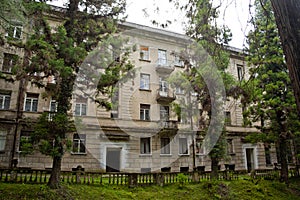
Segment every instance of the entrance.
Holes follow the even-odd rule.
[[[119,172],[120,170],[120,157],[121,149],[119,148],[107,148],[106,159],[106,172]]]
[[[250,171],[255,168],[254,163],[254,152],[253,154],[254,149],[252,148],[246,148],[246,160],[247,164],[246,162],[248,173],[252,172]]]

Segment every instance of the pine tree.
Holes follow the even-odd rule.
[[[267,145],[274,142],[278,148],[279,158],[281,166],[281,180],[288,183],[287,142],[297,134],[300,123],[297,117],[295,99],[291,87],[291,82],[288,76],[288,72],[286,64],[284,60],[283,52],[274,17],[271,7],[270,1],[265,1],[263,5],[261,1],[255,1],[256,14],[253,19],[254,30],[249,33],[248,38],[249,47],[248,51],[249,55],[247,59],[253,67],[251,70],[251,77],[249,81],[245,83],[246,96],[244,96],[244,102],[248,102],[248,109],[246,113],[250,123],[255,122],[261,123],[258,127],[262,132],[248,136],[248,139],[253,142],[262,141]]]

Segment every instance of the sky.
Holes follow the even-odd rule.
[[[168,25],[165,29],[171,31],[184,34],[184,24],[186,21],[184,13],[178,10],[167,0],[127,0],[127,6],[126,11],[127,17],[127,21],[148,26],[152,27],[161,28],[161,27],[152,24],[152,19],[160,23],[164,23],[169,19],[172,23]],[[245,36],[250,28],[247,22],[250,18],[249,9],[249,2],[254,0],[214,0],[216,5],[221,4],[221,10],[226,11],[220,14],[220,18],[218,22],[220,25],[224,23],[230,28],[233,35],[232,40],[228,45],[239,48],[242,48],[245,43]],[[62,6],[66,0],[53,0],[52,4]],[[180,0],[180,2],[184,2],[187,0]]]

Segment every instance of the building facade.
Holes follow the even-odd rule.
[[[72,151],[65,153],[62,164],[62,170],[73,170],[80,167],[88,171],[103,171],[110,172],[115,171],[130,172],[173,171],[210,170],[210,159],[202,145],[205,135],[201,134],[200,120],[189,113],[201,108],[199,104],[191,110],[186,110],[186,115],[179,116],[173,106],[180,105],[183,110],[182,99],[187,99],[188,92],[182,88],[173,86],[169,80],[177,73],[187,69],[180,56],[180,52],[186,52],[192,40],[185,35],[131,23],[122,23],[123,36],[129,39],[128,45],[136,46],[130,58],[135,66],[135,76],[124,82],[118,84],[117,100],[112,110],[108,111],[98,107],[94,101],[89,98],[80,98],[74,97],[71,113],[82,121],[77,127],[77,133],[69,133],[69,139],[73,141]],[[22,168],[43,169],[52,168],[52,159],[37,152],[32,155],[22,155],[22,142],[30,139],[30,130],[27,125],[29,119],[35,119],[43,112],[55,112],[55,101],[47,94],[46,89],[35,88],[32,84],[21,81],[12,82],[0,77],[0,167],[10,167],[14,165]],[[220,169],[224,170],[226,165],[239,170],[245,170],[273,168],[273,164],[277,162],[275,145],[266,145],[262,143],[253,144],[244,142],[245,135],[258,131],[252,127],[243,127],[242,107],[239,100],[228,97],[224,111],[226,117],[225,124],[227,147],[227,156],[220,163]],[[10,75],[18,58],[21,59],[24,54],[23,50],[6,43],[0,46],[0,65],[2,74]],[[248,77],[248,70],[242,50],[229,47],[230,57],[230,63],[227,70],[239,81]],[[27,28],[17,24],[5,36],[20,40],[26,40],[22,30]],[[51,77],[45,81],[50,85],[56,83]],[[21,91],[25,91],[25,98],[20,97]],[[191,91],[189,99],[194,99]],[[53,26],[58,23],[54,21]]]

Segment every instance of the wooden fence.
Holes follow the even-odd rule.
[[[61,171],[61,181],[66,183],[73,184],[103,185],[107,184],[110,185],[127,185],[131,186],[146,185],[156,184],[157,185],[163,185],[176,183],[193,182],[199,182],[209,180],[211,175],[209,171],[201,172],[171,172],[149,173],[121,173],[123,172],[113,173],[87,172],[79,171],[75,172],[65,171]],[[21,183],[26,183],[35,184],[33,183],[43,184],[47,183],[50,177],[51,170],[16,169],[12,170],[8,169],[0,169],[0,182]],[[249,174],[246,170],[242,171],[219,171],[217,179],[220,180],[236,180],[242,178],[250,177],[256,179],[277,179],[279,176],[279,171],[277,170],[263,169],[265,170],[256,170]],[[294,169],[289,169],[289,177],[299,176],[299,170],[298,172]],[[178,174],[185,174],[183,176]]]

